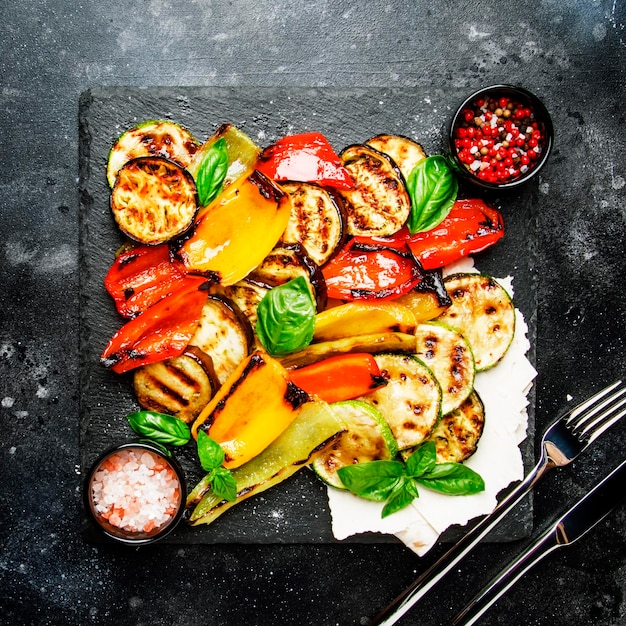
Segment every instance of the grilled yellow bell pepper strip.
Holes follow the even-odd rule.
[[[244,464],[262,451],[288,427],[295,417],[299,407],[309,400],[309,395],[290,381],[286,370],[276,359],[257,351],[244,360],[231,375],[198,417],[192,427],[192,435],[197,438],[198,430],[202,429],[215,441],[221,445],[225,453],[224,467],[231,469]]]
[[[230,185],[212,202],[200,212],[192,234],[180,248],[179,255],[188,270],[203,273],[225,286],[232,285],[243,278],[262,261],[275,245],[286,228],[291,213],[291,201],[289,196],[272,181],[256,170],[249,175],[245,175]]]

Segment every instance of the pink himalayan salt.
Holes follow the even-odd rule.
[[[112,525],[129,532],[148,532],[160,528],[173,518],[178,508],[181,498],[180,484],[173,469],[157,455],[147,450],[137,448],[118,451],[106,458],[95,473],[92,482],[92,496],[96,513]]]

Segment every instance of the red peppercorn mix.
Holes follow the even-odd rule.
[[[512,182],[528,173],[538,163],[545,141],[543,126],[536,118],[534,111],[527,105],[507,95],[478,97],[462,109],[453,132],[453,142],[459,161],[473,174],[486,183],[503,184]]]

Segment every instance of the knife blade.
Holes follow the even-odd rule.
[[[543,558],[558,548],[569,545],[580,539],[607,516],[626,499],[626,461],[624,461],[565,513],[546,531],[515,559],[498,574],[476,595],[450,624],[450,626],[471,626],[509,589],[527,572]]]

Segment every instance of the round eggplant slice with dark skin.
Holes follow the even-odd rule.
[[[411,209],[411,202],[402,173],[398,167],[388,156],[369,146],[362,144],[354,144],[344,149],[340,155],[343,164],[350,174],[355,186],[349,190],[343,190],[339,192],[343,199],[348,217],[348,231],[349,235],[368,236],[388,236],[398,231],[408,219]]]
[[[187,423],[192,422],[211,399],[220,385],[216,375],[211,357],[196,347],[190,346],[182,355],[138,368],[134,373],[133,381],[135,394],[140,405],[144,409],[175,416]]]
[[[190,346],[196,346],[211,357],[218,380],[222,384],[242,360],[249,355],[253,345],[254,337],[252,327],[248,319],[233,301],[223,296],[216,294],[210,294],[203,308],[196,332],[190,341]]]
[[[132,240],[148,245],[158,245],[180,236],[189,230],[198,211],[197,194],[195,182],[190,174],[184,168],[170,160],[159,157],[141,157],[129,161],[119,170],[111,194],[110,204],[115,219],[121,231]]]
[[[381,134],[369,139],[365,144],[387,155],[393,160],[400,170],[405,180],[407,180],[409,175],[417,163],[428,156],[421,145],[410,138],[400,135]]]
[[[347,237],[347,218],[342,197],[332,190],[311,183],[301,182],[287,182],[280,185],[291,196],[292,206],[290,219],[281,241],[286,244],[300,243],[314,262],[320,266],[324,265],[345,242]]]

